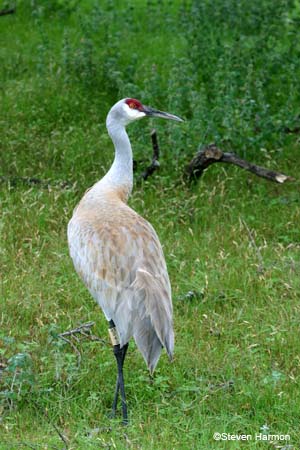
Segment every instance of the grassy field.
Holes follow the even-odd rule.
[[[0,266],[1,270],[0,337],[0,450],[35,449],[119,449],[166,450],[264,449],[300,450],[300,358],[299,354],[300,280],[299,122],[300,118],[300,1],[242,0],[165,1],[23,0],[13,15],[0,17],[0,129]],[[137,97],[144,103],[186,118],[182,125],[160,121],[140,121],[128,129],[137,162],[136,178],[152,158],[150,131],[155,125],[161,149],[161,168],[146,183],[137,183],[129,204],[153,224],[163,244],[172,284],[176,346],[174,363],[170,364],[163,354],[152,384],[140,354],[131,341],[125,368],[130,420],[127,428],[108,418],[115,384],[115,363],[108,340],[106,319],[77,277],[68,254],[66,228],[74,207],[86,189],[104,174],[113,159],[113,148],[105,130],[105,117],[111,104],[124,96]],[[184,168],[200,146],[213,142],[263,166],[295,176],[296,181],[278,186],[233,167],[217,165],[210,167],[198,183],[189,187],[180,179]],[[57,335],[88,321],[95,321],[91,332],[104,341],[83,340],[73,342],[81,353],[81,361],[75,349]],[[234,435],[251,434],[246,442],[213,439],[216,432]],[[289,435],[281,441],[255,439],[258,433]]]

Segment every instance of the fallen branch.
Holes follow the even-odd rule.
[[[292,177],[251,163],[241,158],[233,153],[225,153],[214,144],[210,144],[202,150],[198,152],[185,169],[184,177],[186,181],[190,182],[199,178],[200,178],[204,171],[206,169],[212,164],[217,162],[228,163],[236,165],[259,176],[274,182],[281,183],[294,180]]]
[[[16,9],[14,6],[13,8],[9,8],[1,10],[0,11],[0,16],[8,15],[11,14],[15,13]]]
[[[78,335],[88,339],[92,341],[97,341],[108,345],[109,343],[103,339],[100,338],[95,335],[91,334],[91,328],[96,322],[88,322],[73,329],[61,333],[57,336],[69,344],[77,355],[78,363],[78,367],[81,362],[81,354],[77,347],[72,340],[73,337],[76,343],[80,343],[80,339]]]
[[[77,334],[82,334],[90,336],[90,331],[91,327],[96,323],[92,321],[81,325],[75,328],[64,332],[59,334],[59,337],[62,337],[69,336]],[[97,336],[96,339],[98,339]]]
[[[160,166],[159,162],[159,158],[160,152],[158,143],[156,130],[152,130],[151,135],[153,151],[153,155],[151,163],[146,169],[140,176],[140,179],[146,180],[148,177],[152,175],[154,171],[158,169]]]

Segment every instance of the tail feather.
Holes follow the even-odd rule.
[[[158,362],[161,352],[162,348],[162,344],[158,338],[149,318],[145,318],[139,322],[135,329],[134,336],[135,341],[139,349],[143,356],[149,370],[152,375]]]
[[[172,359],[174,346],[174,336],[172,320],[172,305],[169,293],[161,277],[152,275],[147,271],[139,268],[136,273],[136,278],[132,286],[134,290],[138,291],[140,296],[142,294],[143,301],[139,301],[139,311],[142,322],[133,335],[141,340],[141,347],[145,348],[145,343],[149,349],[148,356],[145,358],[150,370],[151,365],[155,367],[160,354],[158,343],[166,348],[169,358]],[[145,326],[145,336],[141,331],[141,326]],[[147,361],[153,352],[150,364]],[[148,326],[145,325],[148,320]],[[152,347],[150,342],[153,342]],[[139,345],[136,338],[137,345]],[[154,334],[156,335],[156,340]]]

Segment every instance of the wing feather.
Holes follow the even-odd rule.
[[[151,225],[123,203],[117,214],[115,210],[103,216],[94,211],[93,213],[77,208],[68,226],[68,237],[71,256],[76,270],[97,302],[102,308],[107,319],[115,322],[122,346],[133,336],[150,370],[154,371],[163,345],[171,358],[173,352],[174,338],[172,324],[172,308],[170,284],[162,248],[155,231]]]

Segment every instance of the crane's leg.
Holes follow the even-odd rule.
[[[123,424],[128,424],[127,408],[127,404],[126,400],[124,380],[123,373],[123,366],[126,353],[128,347],[128,343],[121,348],[120,349],[120,345],[114,347],[114,352],[117,362],[118,370],[118,374],[114,399],[112,409],[112,413],[115,417],[118,398],[119,391],[120,391],[122,408]]]
[[[120,364],[121,366],[121,372],[123,367],[126,354],[128,347],[128,343],[125,345],[120,349],[119,346],[114,346],[114,353],[116,357],[118,366],[118,374],[115,391],[113,403],[112,408],[112,415],[115,416],[116,412],[117,405],[120,388],[119,366]],[[119,364],[118,359],[122,359],[120,363]],[[124,380],[123,378],[123,386],[124,384]],[[121,376],[124,378],[122,374]]]
[[[126,354],[128,347],[128,343],[121,348],[119,342],[118,337],[116,331],[114,322],[111,320],[109,323],[109,332],[113,346],[113,351],[116,358],[117,364],[118,372],[115,391],[113,403],[112,408],[112,417],[115,417],[119,393],[119,390],[121,394],[122,412],[123,420],[123,424],[128,424],[127,407],[124,382],[123,371],[123,367]]]

